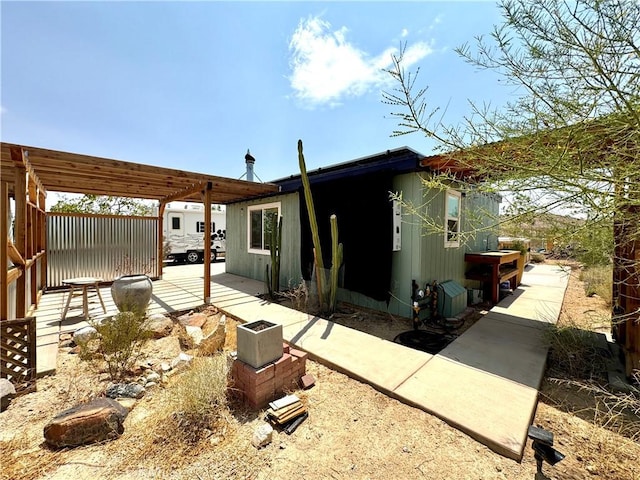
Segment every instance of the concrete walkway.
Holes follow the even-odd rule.
[[[544,373],[548,348],[543,339],[544,327],[557,322],[569,277],[556,266],[535,265],[524,274],[521,286],[437,355],[421,352],[312,316],[255,298],[243,297],[230,286],[219,285],[218,296],[213,295],[215,305],[235,317],[247,322],[263,319],[283,325],[284,339],[297,348],[307,351],[315,360],[371,385],[382,392],[439,417],[502,455],[520,461],[527,441],[527,430],[534,417],[538,398],[538,390]]]
[[[544,373],[548,348],[543,339],[544,328],[557,321],[568,281],[568,275],[553,265],[534,265],[525,272],[521,286],[438,354],[433,355],[406,347],[320,318],[265,301],[256,296],[264,292],[264,283],[225,273],[212,275],[211,295],[214,305],[240,321],[250,322],[262,319],[283,325],[284,340],[297,348],[308,352],[314,360],[371,385],[386,394],[438,417],[506,457],[520,461],[527,441],[526,434],[535,414],[539,387]],[[193,275],[181,278],[165,274],[165,279],[154,283],[154,297],[149,311],[170,311],[202,305],[201,288],[202,276],[195,269]],[[72,331],[86,323],[81,319],[61,327],[59,316],[63,298],[49,301],[56,304],[56,312],[46,321],[55,331],[42,336],[51,340],[48,344],[53,355],[54,369],[58,332],[66,330]],[[108,314],[115,314],[115,307],[108,303]],[[39,338],[41,317],[37,313]],[[110,300],[108,290],[103,297]]]

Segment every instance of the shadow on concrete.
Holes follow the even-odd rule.
[[[482,371],[537,389],[540,385],[545,370],[548,346],[544,337],[544,326],[538,321],[518,317],[516,322],[512,316],[492,312],[490,317],[486,316],[480,319],[457,339],[439,352],[440,356]]]

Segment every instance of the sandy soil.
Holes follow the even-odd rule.
[[[50,450],[43,442],[42,428],[55,413],[103,392],[107,379],[88,370],[77,356],[60,350],[57,375],[38,379],[37,392],[18,397],[0,417],[0,479],[136,479],[140,478],[197,479],[253,478],[258,479],[473,479],[533,479],[537,470],[532,450],[527,447],[522,462],[517,462],[503,457],[431,415],[388,397],[369,386],[312,361],[307,362],[307,372],[313,374],[317,383],[309,390],[296,392],[308,406],[310,417],[291,435],[276,431],[271,444],[259,450],[250,445],[253,432],[263,421],[263,412],[252,412],[232,404],[224,423],[212,429],[212,435],[196,444],[181,445],[175,435],[158,427],[164,389],[150,390],[127,417],[124,434],[117,441],[59,451]],[[534,423],[555,433],[556,446],[567,458],[554,466],[544,465],[544,471],[549,478],[560,480],[595,479],[629,480],[640,479],[638,460],[640,456],[636,418],[619,425],[607,420],[593,392],[553,380],[559,372],[553,371],[545,378]],[[608,309],[600,298],[586,298],[578,274],[573,271],[559,322],[591,329],[606,328]],[[335,320],[387,338],[410,328],[409,320],[345,309],[343,315]],[[175,343],[165,339],[150,346],[150,354],[155,358],[175,356]]]

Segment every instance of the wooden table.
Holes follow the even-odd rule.
[[[101,303],[104,313],[106,313],[106,308],[100,293],[99,286],[99,282],[104,281],[100,278],[92,277],[77,277],[79,278],[74,278],[62,280],[62,284],[70,286],[70,291],[61,317],[63,321],[66,317],[72,297],[78,294],[77,292],[81,290],[83,301],[83,312],[85,319],[89,319],[88,308],[88,289],[93,288],[95,291]]]
[[[489,286],[491,290],[491,300],[493,304],[498,304],[499,298],[500,284],[508,280],[512,289],[517,288],[518,260],[521,254],[520,250],[500,250],[502,251],[474,252],[465,254],[465,262],[475,265],[464,275],[468,279],[481,281]]]

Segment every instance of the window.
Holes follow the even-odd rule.
[[[258,205],[248,207],[248,250],[251,253],[264,254],[270,254],[270,246],[271,232],[277,227],[277,223],[280,216],[280,202],[268,204]]]
[[[452,191],[446,191],[445,232],[445,248],[456,247],[460,247],[460,227],[461,205],[461,196],[460,192]]]
[[[204,233],[205,229],[205,222],[203,221],[198,221],[196,225],[196,232],[199,233]],[[211,233],[215,232],[215,222],[211,222]]]
[[[172,225],[172,230],[180,230],[181,226],[179,225],[181,224],[180,219],[181,221],[180,217],[174,217],[171,217]]]

